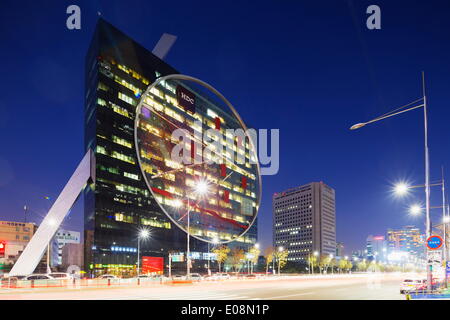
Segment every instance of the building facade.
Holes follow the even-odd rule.
[[[80,268],[81,269],[83,265],[83,260],[84,247],[82,243],[66,243],[62,249],[61,258],[61,265],[63,269],[66,269],[71,266],[76,266]]]
[[[0,221],[0,274],[4,272],[8,272],[10,268],[17,260],[20,255],[23,251],[37,229],[37,227],[34,223],[30,223],[10,221]]]
[[[147,188],[137,161],[134,139],[134,126],[135,110],[141,94],[158,77],[179,72],[104,20],[99,19],[86,59],[85,142],[85,148],[94,150],[96,159],[96,182],[85,189],[85,236],[84,269],[90,274],[115,273],[125,275],[136,274],[138,233],[143,228],[150,230],[150,237],[140,243],[141,256],[164,257],[164,266],[168,265],[169,252],[182,256],[186,249],[186,234],[169,219],[159,206]],[[190,247],[193,261],[192,270],[205,272],[206,259],[211,259],[206,242],[191,238]],[[237,245],[247,246],[256,242],[256,223],[241,242],[237,241]],[[172,271],[176,272],[185,268],[184,259],[180,259],[180,263],[172,263]]]
[[[55,239],[57,243],[57,265],[61,265],[62,263],[62,257],[63,247],[67,244],[80,244],[81,240],[81,234],[80,232],[67,230],[59,229],[55,235]]]
[[[307,262],[308,256],[316,251],[323,255],[336,255],[336,232],[335,199],[335,191],[331,188],[322,182],[313,182],[306,185],[290,189],[283,192],[274,194],[273,199],[273,243],[275,247],[283,247],[289,251],[288,261]]]
[[[405,253],[412,257],[420,258],[424,258],[425,254],[425,236],[421,233],[420,229],[414,226],[406,226],[399,229],[388,229],[387,234],[387,238],[388,254],[392,256],[398,255],[400,253]]]
[[[345,256],[345,252],[344,249],[345,251],[344,243],[342,242],[337,242],[336,245],[336,257],[343,257]]]
[[[381,235],[376,236],[370,235],[367,237],[366,244],[366,256],[368,260],[385,261],[386,261],[387,255],[387,249],[385,237]]]

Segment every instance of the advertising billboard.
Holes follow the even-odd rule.
[[[157,257],[143,256],[142,259],[142,272],[143,274],[154,273],[159,274],[163,274],[164,268],[164,261],[163,257]]]

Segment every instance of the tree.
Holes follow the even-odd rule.
[[[347,261],[343,259],[342,258],[339,262],[339,267],[338,265],[340,272],[343,270],[345,270],[347,263]]]
[[[278,272],[280,275],[280,269],[282,268],[286,265],[289,252],[287,251],[289,250],[275,250],[274,257],[278,263]]]
[[[226,260],[231,249],[224,245],[211,249],[212,253],[216,254],[216,258],[219,268],[219,272],[221,272],[221,266]]]
[[[329,265],[332,258],[328,255],[322,255],[320,258],[319,262],[319,266],[321,270],[321,274],[322,272],[323,271],[327,271]]]
[[[346,259],[346,263],[345,270],[346,268],[347,272],[351,272],[350,271],[353,267],[353,265],[351,261],[347,260]]]
[[[266,275],[268,272],[268,268],[269,264],[273,261],[274,255],[274,248],[272,247],[267,247],[264,252],[264,256],[266,261]]]
[[[334,273],[334,267],[338,266],[337,265],[337,260],[334,258],[332,258],[329,265],[330,265],[332,273]]]
[[[367,270],[367,265],[365,261],[364,260],[360,262],[357,264],[357,268],[359,271],[363,271],[362,272]]]
[[[314,268],[317,267],[318,263],[318,259],[316,255],[310,254],[308,258],[308,262],[311,269],[311,273],[314,273]]]
[[[242,262],[245,258],[245,253],[243,249],[235,247],[230,252],[230,263],[236,272],[239,272],[241,267],[242,267]]]
[[[258,259],[260,254],[260,250],[258,247],[254,246],[249,250],[249,260],[251,264],[251,273],[253,273],[253,265],[257,264],[258,263]]]

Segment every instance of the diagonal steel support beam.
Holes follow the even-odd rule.
[[[162,60],[164,60],[164,59],[177,39],[177,36],[172,35],[170,34],[164,33],[152,51],[152,53]]]
[[[38,229],[13,267],[9,274],[10,276],[27,275],[32,274],[40,261],[50,241],[56,233],[64,219],[68,214],[70,210],[90,179],[95,180],[95,159],[93,151],[89,150],[84,157],[56,200],[40,225]]]

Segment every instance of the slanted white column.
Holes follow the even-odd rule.
[[[95,160],[93,150],[89,150],[86,154],[54,203],[46,216],[40,225],[38,229],[13,267],[9,274],[10,276],[27,275],[33,273],[45,252],[50,240],[53,238],[60,226],[91,177],[95,181]]]

